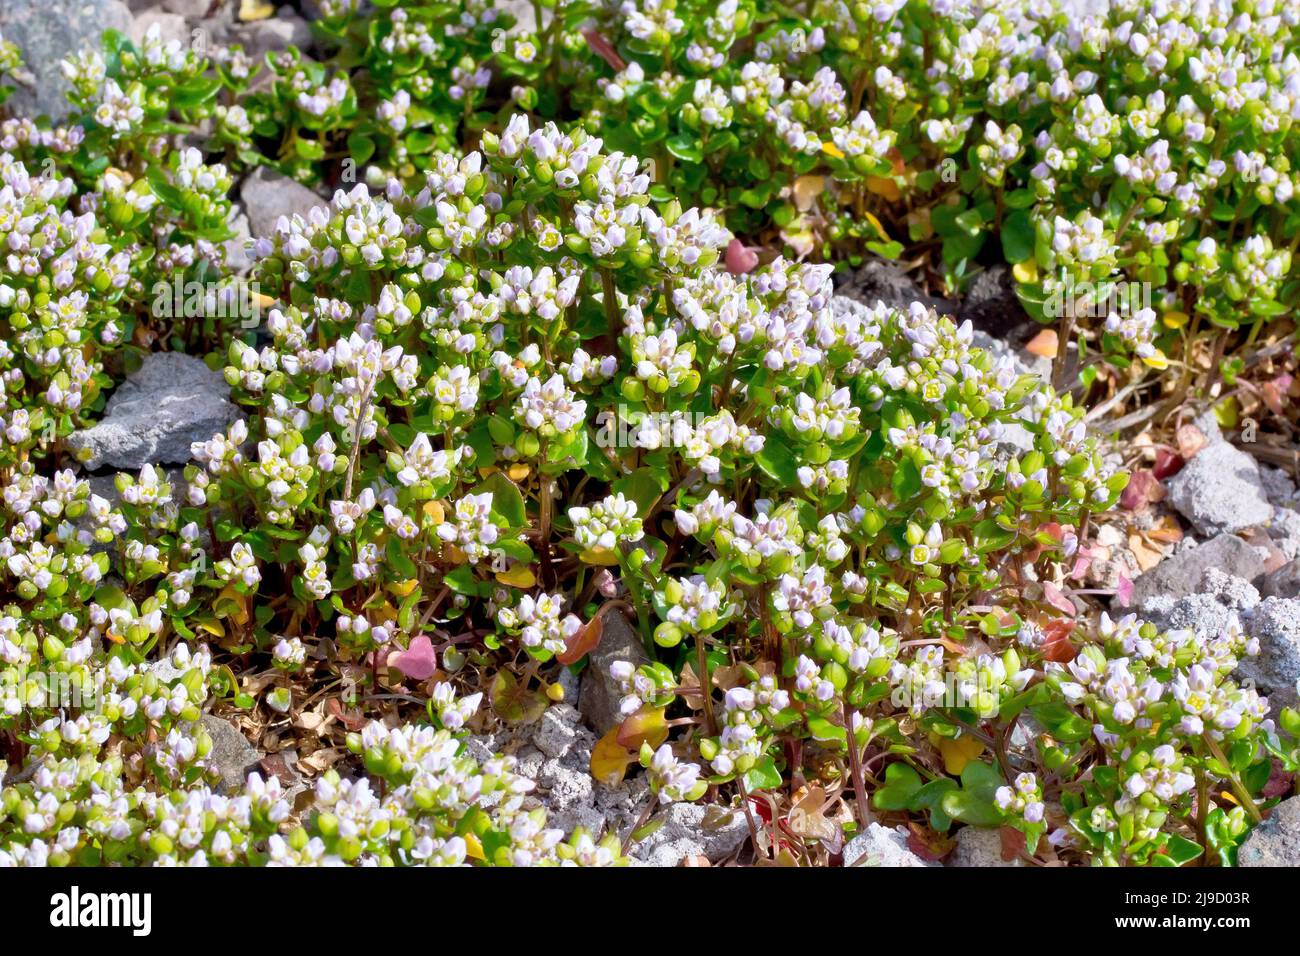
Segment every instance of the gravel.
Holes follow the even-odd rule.
[[[239,730],[227,721],[214,715],[206,714],[200,720],[212,739],[214,745],[207,758],[207,765],[216,771],[219,777],[218,790],[228,795],[242,792],[249,773],[259,770],[260,755]]]
[[[1168,502],[1204,536],[1235,532],[1270,522],[1273,517],[1273,509],[1266,496],[1255,458],[1221,440],[1207,445],[1175,476],[1168,481]]]
[[[936,862],[926,861],[912,851],[907,844],[908,833],[905,827],[888,828],[873,822],[868,827],[865,832],[857,836],[845,846],[843,857],[844,866],[923,867],[941,865]]]
[[[734,853],[750,835],[743,811],[690,803],[674,803],[656,812],[664,824],[632,847],[631,854],[648,865],[673,867],[690,857],[703,856],[715,863]]]
[[[228,401],[229,389],[221,374],[208,368],[200,359],[179,353],[152,353],[146,356],[141,368],[116,389],[108,401],[103,418],[96,425],[70,434],[68,442],[88,471],[106,467],[135,470],[146,464],[181,464],[191,460],[191,443],[207,440],[233,422],[238,410]]]
[[[1293,705],[1297,700],[1296,683],[1300,678],[1300,600],[1271,597],[1261,602],[1255,609],[1249,620],[1249,634],[1260,641],[1260,652],[1258,656],[1242,660],[1237,673],[1253,682],[1260,692],[1268,695],[1272,710],[1275,714],[1281,707]]]
[[[295,215],[306,216],[311,209],[317,206],[326,206],[327,202],[315,193],[293,180],[265,167],[260,167],[245,179],[241,187],[240,198],[248,218],[251,234],[256,238],[269,238],[274,235],[276,223],[281,216],[291,218]]]
[[[1018,858],[1009,862],[1002,859],[1002,840],[998,830],[967,826],[956,832],[956,846],[946,862],[949,867],[1021,867],[1025,864]]]
[[[620,725],[623,719],[618,707],[622,696],[618,685],[609,674],[609,667],[615,660],[625,660],[638,667],[649,662],[639,633],[618,610],[612,610],[602,616],[602,636],[597,648],[589,653],[587,665],[582,674],[578,706],[584,718],[601,735]]]
[[[1205,571],[1216,569],[1230,576],[1252,583],[1263,574],[1263,559],[1257,551],[1240,538],[1229,534],[1222,534],[1206,542],[1175,553],[1135,579],[1131,604],[1140,614],[1151,615],[1166,613],[1175,600],[1200,592]]]
[[[1238,851],[1238,865],[1244,867],[1300,867],[1300,797],[1291,797],[1274,808],[1267,819],[1250,833]]]

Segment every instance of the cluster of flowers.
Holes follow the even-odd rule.
[[[864,253],[898,257],[910,243],[938,241],[939,268],[956,288],[988,241],[999,241],[1029,312],[1047,321],[1059,317],[1061,298],[1098,321],[1079,324],[1118,365],[1134,357],[1157,369],[1184,327],[1256,325],[1295,306],[1290,241],[1297,233],[1294,122],[1300,112],[1300,61],[1293,55],[1300,19],[1283,3],[1268,2],[1243,16],[1231,2],[1194,5],[1123,2],[1083,17],[1058,2],[812,4],[800,17],[746,0],[631,0],[621,3],[557,2],[529,32],[489,0],[476,0],[455,11],[421,4],[332,5],[324,12],[322,35],[338,45],[360,88],[353,97],[344,77],[326,118],[301,111],[296,87],[255,100],[265,133],[283,132],[280,162],[301,176],[344,137],[353,164],[374,163],[373,182],[412,177],[513,108],[546,120],[579,111],[576,125],[630,155],[652,158],[657,195],[724,209],[729,228],[747,238],[778,226],[781,244],[831,261]],[[1128,311],[1078,288],[1107,278],[1143,285],[1150,304]],[[492,80],[511,93],[505,105],[491,99]],[[313,89],[327,86],[326,68],[317,66]],[[291,55],[280,73],[302,75]]]

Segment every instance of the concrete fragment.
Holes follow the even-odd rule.
[[[939,863],[925,860],[913,852],[907,845],[908,834],[906,828],[901,826],[891,829],[873,821],[865,831],[851,840],[845,847],[843,855],[843,866],[924,867],[939,866]]]
[[[1212,442],[1191,459],[1180,472],[1167,482],[1168,500],[1200,533],[1207,536],[1239,531],[1253,526],[1266,524],[1273,518],[1273,510],[1267,499],[1255,459],[1226,442]]]

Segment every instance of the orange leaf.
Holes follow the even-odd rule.
[[[598,646],[603,632],[603,626],[601,616],[597,615],[590,620],[585,627],[578,632],[567,642],[565,650],[556,656],[557,661],[565,666],[575,663]]]
[[[642,743],[647,743],[652,747],[657,747],[667,739],[668,729],[663,708],[643,707],[628,716],[617,730],[616,738],[619,744],[635,752],[639,752]]]
[[[1036,356],[1050,358],[1055,358],[1058,350],[1058,335],[1055,329],[1043,329],[1030,340],[1025,347],[1027,351]]]

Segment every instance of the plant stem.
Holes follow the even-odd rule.
[[[849,750],[850,770],[854,789],[855,801],[862,830],[864,832],[870,821],[870,815],[866,799],[863,770],[854,730],[853,712],[846,699],[843,706],[847,745]]]
[[[1263,818],[1257,806],[1242,783],[1239,776],[1228,761],[1218,743],[1211,738],[1208,733],[1204,733],[1202,737],[1216,760],[1225,767],[1230,785],[1235,792],[1241,804],[1256,825],[1262,822]]]

